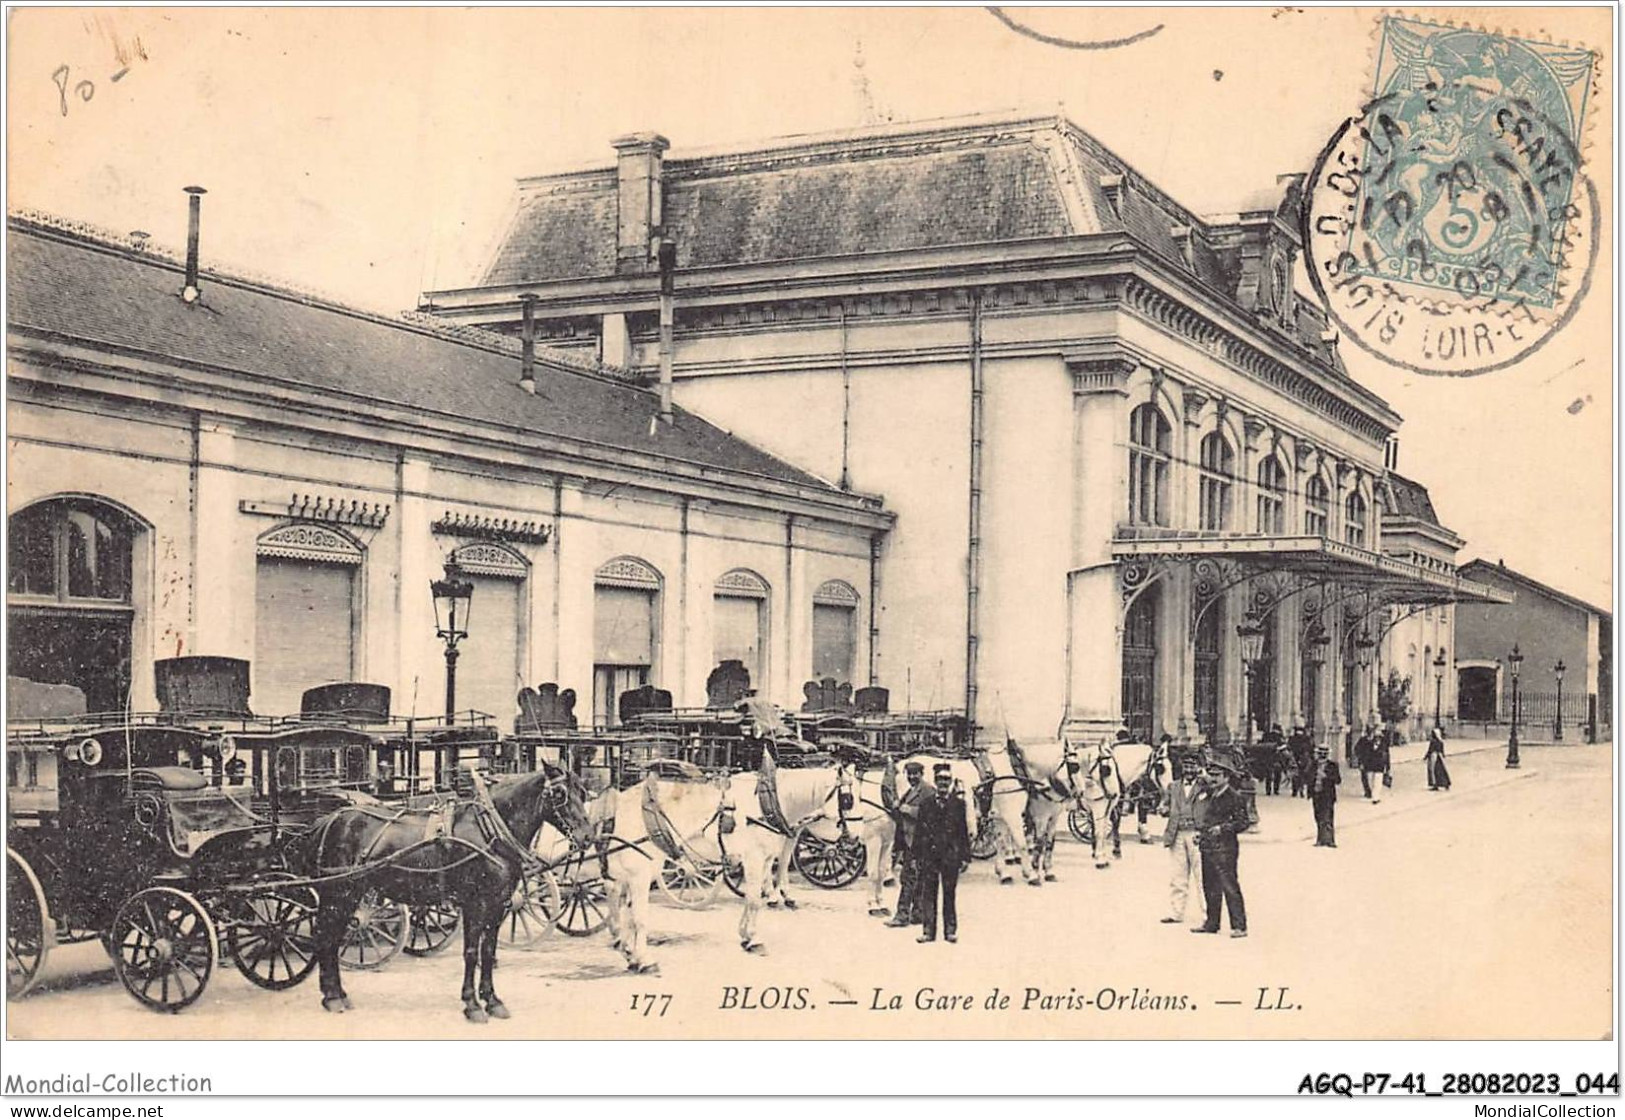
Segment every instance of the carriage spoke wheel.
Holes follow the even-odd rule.
[[[170,887],[150,887],[135,894],[119,909],[111,930],[115,972],[135,1000],[154,1010],[178,1012],[197,1000],[206,986],[219,955],[219,942],[213,922],[195,896]]]
[[[21,855],[8,848],[6,870],[7,905],[6,914],[6,946],[7,996],[13,998],[21,996],[34,986],[55,939],[55,928],[50,916],[43,889],[32,869]]]
[[[563,907],[562,893],[558,881],[550,870],[526,871],[521,878],[510,900],[498,932],[498,945],[503,948],[526,948],[551,935]]]
[[[744,898],[744,867],[742,861],[730,861],[721,877],[722,881],[735,896]],[[773,864],[777,865],[777,859]]]
[[[577,852],[559,868],[558,879],[562,899],[561,908],[554,922],[556,928],[570,936],[587,937],[601,930],[608,923],[608,901],[607,886],[600,873],[597,855],[591,852]]]
[[[714,867],[706,867],[687,860],[681,861],[668,857],[664,861],[657,881],[662,895],[673,905],[687,909],[702,909],[712,905],[722,889],[722,877]]]
[[[378,970],[396,956],[407,943],[410,923],[406,907],[371,888],[362,897],[349,923],[339,951],[340,967],[352,970]]]
[[[446,948],[459,928],[461,917],[459,909],[451,904],[440,902],[410,908],[409,932],[403,949],[408,955],[419,957],[434,955]]]
[[[852,836],[843,836],[834,841],[826,841],[804,830],[798,835],[793,855],[793,867],[809,882],[823,889],[839,889],[856,880],[867,866],[867,851],[862,841]]]
[[[971,856],[977,860],[985,860],[993,858],[998,852],[998,830],[1001,826],[998,820],[992,813],[979,816],[977,829],[971,844]]]
[[[310,886],[287,882],[295,877],[286,873],[272,873],[263,877],[254,893],[233,900],[226,912],[226,939],[229,956],[239,971],[255,985],[270,990],[285,990],[302,982],[316,966],[315,923],[320,900]]]
[[[1075,839],[1084,844],[1093,844],[1095,837],[1095,823],[1093,813],[1086,809],[1074,808],[1068,811],[1068,827]]]

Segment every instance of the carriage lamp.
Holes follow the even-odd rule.
[[[1255,610],[1249,609],[1241,622],[1236,626],[1246,683],[1244,700],[1245,704],[1244,716],[1245,740],[1249,745],[1252,740],[1253,716],[1252,710],[1254,666],[1262,657],[1264,633],[1263,621]]]
[[[1442,682],[1447,662],[1445,647],[1440,647],[1439,651],[1432,663],[1435,670],[1436,682],[1435,729],[1442,728],[1441,716],[1442,704]]]
[[[447,560],[444,577],[431,583],[436,619],[437,634],[445,643],[446,675],[446,717],[448,725],[454,722],[456,709],[455,676],[459,642],[468,636],[468,623],[474,586],[455,562]]]
[[[1511,724],[1505,768],[1516,769],[1520,767],[1518,735],[1518,728],[1520,709],[1519,680],[1519,670],[1523,659],[1517,642],[1508,657],[1513,687]]]
[[[1556,711],[1554,723],[1554,737],[1555,741],[1561,741],[1563,737],[1562,704],[1563,688],[1563,677],[1567,667],[1560,658],[1553,668],[1556,680],[1557,689],[1556,694]]]

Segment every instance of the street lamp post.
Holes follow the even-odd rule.
[[[1244,712],[1245,716],[1245,742],[1250,745],[1252,741],[1253,717],[1252,706],[1255,663],[1261,659],[1264,634],[1264,625],[1257,612],[1250,609],[1236,629],[1239,640],[1245,678]]]
[[[1523,658],[1516,642],[1508,658],[1512,677],[1513,690],[1511,724],[1505,768],[1515,769],[1520,767],[1518,733],[1520,700],[1519,691],[1519,671]]]
[[[1440,647],[1438,654],[1433,662],[1436,679],[1435,729],[1442,729],[1441,715],[1442,703],[1442,683],[1446,662],[1446,653],[1444,647]]]
[[[1553,666],[1557,684],[1556,705],[1556,713],[1554,729],[1554,737],[1556,741],[1561,741],[1563,736],[1562,700],[1563,694],[1563,677],[1567,667],[1561,659]]]
[[[445,696],[445,718],[448,731],[454,726],[456,717],[456,665],[459,653],[458,642],[467,637],[473,585],[454,561],[447,560],[443,578],[430,582],[435,611],[437,636],[445,642],[446,677]],[[445,783],[456,771],[456,743],[447,742],[440,780]]]

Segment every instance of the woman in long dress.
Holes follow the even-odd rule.
[[[1444,738],[1441,730],[1436,727],[1430,730],[1425,762],[1429,790],[1450,790],[1451,782],[1444,760]]]

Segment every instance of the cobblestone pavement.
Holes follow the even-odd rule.
[[[961,885],[961,941],[926,945],[868,915],[859,890],[823,891],[797,883],[797,912],[765,911],[759,930],[767,955],[744,955],[735,937],[739,905],[729,895],[707,912],[652,905],[662,970],[655,976],[630,976],[602,933],[586,940],[554,935],[533,949],[503,954],[496,978],[514,1019],[475,1027],[460,1016],[461,954],[393,961],[384,971],[345,974],[356,1010],[340,1016],[322,1012],[314,980],[282,994],[261,991],[223,965],[198,1004],[173,1017],[143,1010],[118,987],[95,943],[61,949],[51,957],[46,988],[11,1005],[10,1030],[15,1037],[212,1038],[845,1038],[861,1033],[893,1037],[1223,1038],[1598,1037],[1608,1028],[1611,993],[1611,746],[1528,747],[1522,771],[1506,771],[1501,751],[1454,744],[1451,755],[1454,791],[1428,793],[1419,763],[1399,760],[1395,786],[1378,806],[1360,800],[1358,777],[1342,786],[1336,850],[1313,848],[1309,803],[1287,797],[1260,797],[1261,830],[1243,839],[1240,869],[1251,924],[1250,938],[1193,937],[1180,925],[1159,924],[1167,908],[1167,856],[1161,845],[1140,845],[1126,821],[1122,860],[1097,872],[1083,847],[1064,838],[1057,847],[1057,884],[999,886],[987,864],[976,865]]]

